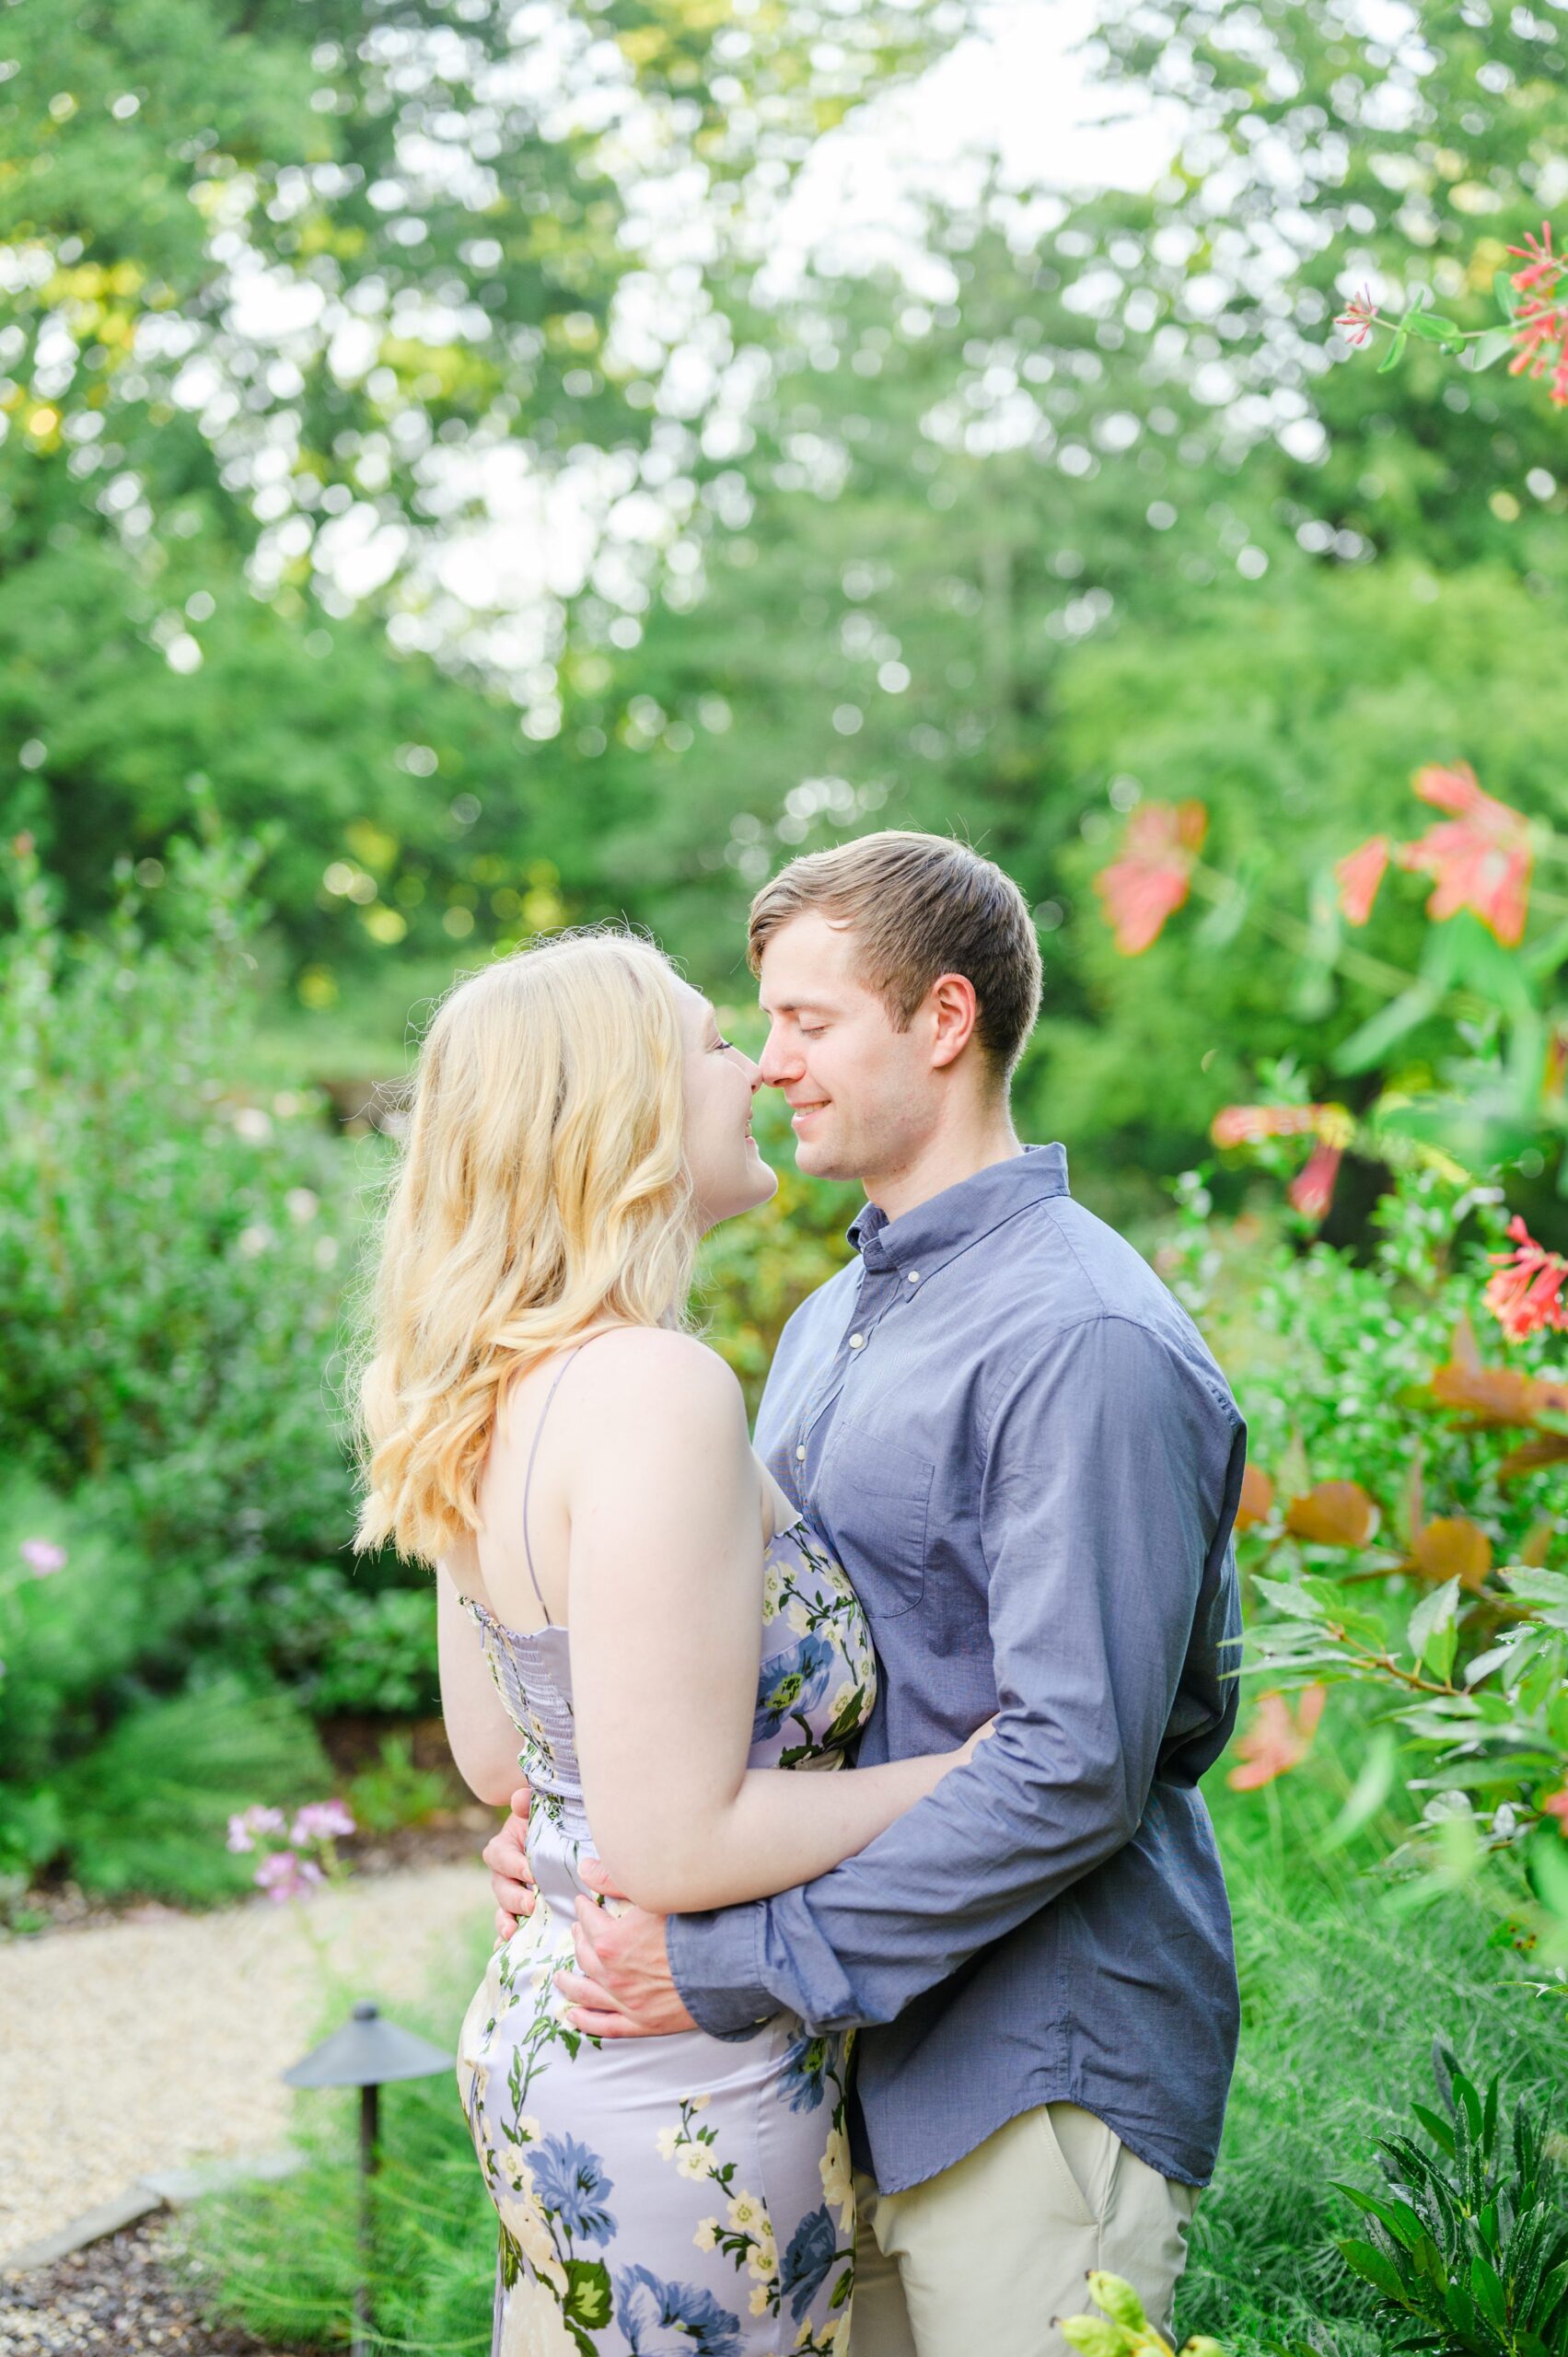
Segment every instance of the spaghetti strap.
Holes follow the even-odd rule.
[[[557,1390],[568,1369],[586,1343],[579,1343],[569,1352],[552,1384],[533,1435],[526,1473],[522,1504],[522,1532],[526,1561],[538,1602],[545,1615],[545,1626],[555,1627],[539,1583],[532,1558],[528,1532],[528,1504],[532,1476],[542,1430]]]

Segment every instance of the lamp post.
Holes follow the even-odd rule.
[[[357,2086],[360,2090],[360,2280],[355,2288],[353,2357],[370,2357],[370,2284],[374,2264],[371,2182],[378,2165],[378,2090],[383,2084],[431,2075],[453,2068],[451,2056],[429,2041],[382,2018],[373,2001],[356,2002],[350,2019],[281,2076],[294,2087]]]

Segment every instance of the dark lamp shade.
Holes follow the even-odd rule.
[[[429,2041],[381,2017],[375,2003],[365,2000],[355,2004],[351,2019],[281,2075],[285,2083],[296,2087],[368,2086],[430,2075],[453,2068],[453,2057]]]

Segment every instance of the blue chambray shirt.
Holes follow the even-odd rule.
[[[1202,2186],[1213,2172],[1235,2051],[1238,2010],[1228,1902],[1199,1778],[1222,1751],[1235,1721],[1240,1618],[1231,1532],[1244,1464],[1245,1426],[1218,1368],[1186,1313],[1133,1248],[1070,1197],[1063,1149],[1050,1144],[985,1168],[891,1222],[868,1205],[849,1231],[860,1255],[795,1312],[781,1339],[758,1421],[758,1446],[852,1577],[870,1620],[882,1668],[880,1697],[859,1749],[861,1765],[953,1747],[996,1713],[994,1736],[866,1848],[819,1879],[768,1900],[670,1920],[671,1969],[689,2010],[713,2034],[737,2037],[784,2007],[818,2032],[858,2025],[854,2144],[884,2191],[904,2189],[953,2164],[1020,2111],[1063,2098],[1089,2109],[1161,2174]]]

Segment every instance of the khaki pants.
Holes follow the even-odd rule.
[[[1175,2285],[1184,2267],[1189,2228],[1199,2189],[1165,2177],[1135,2156],[1093,2113],[1060,2101],[1023,2113],[940,2175],[900,2193],[881,2195],[869,2177],[857,2176],[857,2264],[849,2357],[1062,2357],[1071,2354],[1052,2318],[1093,2312],[1084,2277],[1090,2269],[1103,2268],[1128,2279],[1141,2294],[1151,2320],[1168,2336]]]

